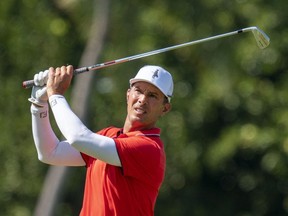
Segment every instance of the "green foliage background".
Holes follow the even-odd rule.
[[[122,126],[126,114],[125,95],[129,80],[142,65],[149,64],[161,65],[173,74],[175,83],[173,110],[159,122],[162,132],[162,137],[166,144],[167,160],[167,168],[166,177],[157,202],[155,215],[176,216],[184,215],[208,216],[258,216],[263,215],[279,216],[288,214],[288,88],[286,84],[288,80],[287,66],[288,46],[288,3],[284,0],[273,1],[263,0],[232,0],[172,1],[123,0],[111,1],[108,32],[100,62],[111,60],[239,29],[250,26],[258,26],[271,37],[271,45],[263,51],[258,48],[251,33],[247,33],[181,49],[100,70],[95,73],[95,81],[91,101],[89,127],[95,131],[109,125]],[[32,138],[28,98],[30,94],[30,90],[23,90],[21,86],[22,81],[33,77],[34,73],[52,66],[60,66],[68,63],[77,66],[87,38],[91,21],[93,0],[60,0],[56,1],[16,0],[0,0],[0,101],[1,105],[0,122],[0,159],[2,168],[0,174],[0,209],[1,215],[27,216],[32,215],[48,166],[38,161]],[[57,215],[78,215],[82,200],[84,182],[84,172],[82,168],[75,168],[63,190],[63,199],[57,208]]]

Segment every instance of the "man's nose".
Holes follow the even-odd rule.
[[[145,104],[147,101],[147,96],[145,94],[141,94],[138,99],[138,103],[139,102],[143,104]]]

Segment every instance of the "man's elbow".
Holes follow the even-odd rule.
[[[77,149],[77,147],[79,144],[80,143],[84,142],[85,138],[85,136],[89,136],[88,135],[80,133],[79,134],[75,134],[71,135],[68,137],[66,137],[67,142],[72,146]]]
[[[42,154],[38,154],[38,160],[43,163],[51,165],[53,164],[51,160],[51,157],[50,157],[46,155],[46,156]]]

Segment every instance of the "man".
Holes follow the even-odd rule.
[[[70,84],[73,76],[73,66],[51,68],[34,76],[35,85],[32,90],[31,98],[32,128],[34,140],[39,160],[52,165],[69,166],[86,166],[87,170],[84,194],[83,205],[80,215],[84,216],[137,216],[141,215],[150,216],[154,215],[154,209],[157,196],[164,177],[166,160],[163,143],[160,139],[160,129],[155,127],[157,120],[171,109],[170,101],[173,91],[173,82],[171,74],[159,66],[146,66],[140,69],[135,78],[130,79],[130,87],[126,92],[127,104],[127,115],[123,128],[108,127],[96,133],[89,130],[73,112],[70,108],[64,96],[63,96]],[[56,136],[51,127],[49,120],[48,102],[58,126],[66,140],[61,142]]]

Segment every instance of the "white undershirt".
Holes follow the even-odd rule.
[[[80,153],[81,152],[113,165],[117,166],[121,166],[120,160],[117,152],[115,143],[113,139],[95,133],[88,129],[72,111],[65,98],[61,95],[53,95],[48,99],[57,124],[62,134],[66,139],[66,141],[59,141],[52,128],[49,119],[49,109],[47,105],[42,108],[31,106],[32,120],[32,126],[33,136],[38,155],[39,160],[52,165],[77,166],[83,166],[85,163]]]

